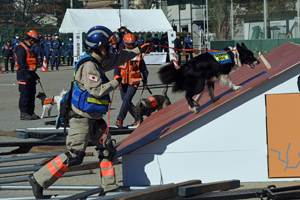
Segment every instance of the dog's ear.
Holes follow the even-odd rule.
[[[241,46],[246,49],[247,49],[246,45],[243,43],[242,42]]]
[[[238,52],[242,52],[243,50],[243,49],[239,44],[238,42],[236,46],[236,47],[238,51]]]

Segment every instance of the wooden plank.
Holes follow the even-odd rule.
[[[287,42],[265,55],[264,57],[272,67],[268,70],[262,62],[253,69],[246,67],[237,70],[230,75],[233,82],[237,85],[242,85],[241,89],[234,91],[228,87],[220,86],[219,82],[215,84],[215,96],[221,97],[219,100],[213,103],[210,99],[208,93],[204,93],[199,102],[201,106],[197,110],[196,114],[189,111],[187,102],[185,98],[174,103],[161,110],[154,113],[150,116],[134,131],[133,131],[117,149],[118,151],[116,157],[119,157],[125,154],[127,154],[149,143],[168,135],[200,117],[205,117],[205,114],[223,105],[227,102],[243,94],[248,92],[255,87],[268,80],[282,73],[288,69],[295,68],[300,65],[300,57],[297,55],[300,50],[300,45]],[[282,52],[286,52],[283,55]]]
[[[157,200],[161,200],[167,198],[171,198],[178,195],[178,188],[183,186],[197,184],[201,184],[201,180],[190,180],[192,181],[188,181],[172,185],[170,185],[163,187],[142,192],[135,194],[128,195],[121,197],[115,198],[115,200]]]
[[[220,190],[225,190],[232,189],[240,187],[240,180],[231,180],[227,181],[224,181],[208,183],[195,185],[183,186],[179,188],[178,195],[183,196],[181,197],[186,197],[213,191]]]
[[[271,69],[271,65],[269,63],[264,57],[262,54],[260,57],[264,64],[267,68],[267,69]]]
[[[63,146],[33,146],[29,152],[27,153],[48,153],[61,152],[68,151],[68,148],[67,148]]]
[[[18,137],[18,132],[4,131],[0,130],[0,136],[5,136],[14,137]]]

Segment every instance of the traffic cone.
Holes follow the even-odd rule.
[[[44,56],[42,69],[41,72],[50,72],[48,69],[47,64],[46,57]]]
[[[180,67],[178,64],[178,58],[176,52],[174,55],[173,64],[174,62],[174,67],[177,69],[181,68]]]
[[[261,58],[261,52],[259,50],[258,58]]]
[[[0,65],[0,74],[4,74],[2,71],[2,67]]]

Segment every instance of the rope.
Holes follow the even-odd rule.
[[[156,45],[154,46],[159,46],[164,48],[168,48],[172,49],[176,51],[199,51],[214,52],[230,52],[230,50],[208,50],[194,49],[179,49],[171,47],[160,45]]]
[[[107,127],[104,133],[99,140],[100,144],[104,144],[108,137],[109,130],[110,118],[111,105],[112,105],[114,95],[115,91],[114,89],[112,96],[108,111],[107,114],[108,112],[108,118]],[[150,49],[147,49],[145,53],[141,58],[140,60],[142,60],[148,51]],[[128,72],[124,74],[124,76],[128,74],[130,72]],[[132,70],[136,65],[136,64],[131,68]],[[105,135],[105,138],[103,142],[102,141],[103,137],[104,138]],[[150,51],[152,50],[151,48]],[[120,84],[119,87],[121,84],[120,82]]]

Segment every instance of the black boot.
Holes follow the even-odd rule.
[[[67,65],[69,66],[70,65],[68,61]]]
[[[43,193],[43,189],[38,183],[35,179],[33,175],[32,174],[28,176],[28,180],[30,184],[32,187],[33,193],[36,199],[44,199]]]
[[[51,66],[51,70],[53,71],[54,70],[54,66]]]
[[[73,62],[71,62],[71,66],[73,66]]]
[[[59,70],[57,65],[56,68],[57,72]]]
[[[32,120],[35,118],[33,116],[28,114],[26,111],[22,111],[20,116],[20,120]]]

